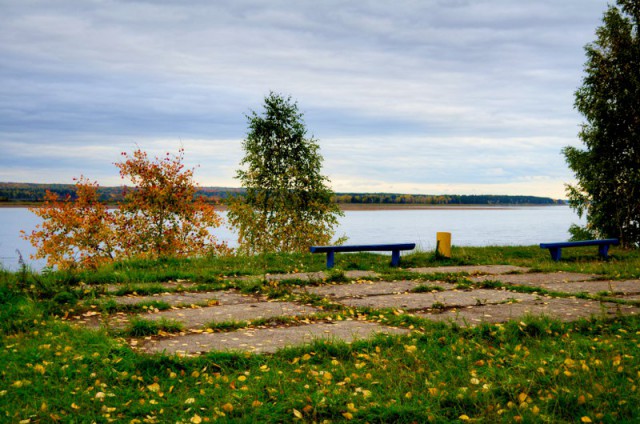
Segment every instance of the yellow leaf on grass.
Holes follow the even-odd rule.
[[[185,404],[191,404],[195,402],[195,398],[189,398],[185,400]]]
[[[226,412],[232,412],[234,408],[232,404],[228,403],[224,403],[226,404],[222,405],[222,409]]]
[[[160,389],[160,387],[158,383],[154,383],[152,384],[147,386],[147,389],[152,392],[158,392]]]
[[[43,365],[39,364],[38,364],[33,367],[34,371],[39,372],[37,373],[44,374],[45,372],[45,367]]]
[[[581,418],[581,422],[586,423],[592,423],[592,421],[588,416],[584,416],[582,417]]]
[[[347,420],[349,420],[353,419],[353,415],[351,413],[347,412],[346,412],[342,414]]]
[[[200,424],[202,422],[202,418],[197,414],[195,414],[190,420],[191,423],[196,424]]]
[[[468,421],[470,419],[468,415],[462,414],[464,415],[459,416],[459,419],[463,421]]]
[[[301,419],[303,418],[303,414],[299,411],[297,409],[293,409],[293,415],[298,418]]]

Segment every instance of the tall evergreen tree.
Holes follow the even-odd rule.
[[[327,186],[328,179],[321,174],[322,157],[319,152],[319,146],[313,137],[308,137],[303,118],[296,103],[275,93],[270,93],[264,100],[264,113],[260,115],[253,111],[247,118],[249,130],[243,145],[245,155],[241,162],[244,169],[237,170],[237,176],[246,192],[246,196],[233,198],[229,204],[228,220],[238,232],[240,251],[247,253],[307,251],[310,245],[330,243],[338,222],[337,217],[342,214],[337,205],[332,202],[333,191]]]
[[[585,73],[582,85],[575,94],[575,107],[586,118],[579,135],[586,148],[565,147],[563,151],[569,166],[575,173],[577,184],[566,186],[570,204],[581,216],[586,213],[587,221],[586,228],[571,227],[574,235],[587,233],[595,237],[618,237],[624,246],[640,246],[640,7],[640,2],[636,0],[617,0],[617,5],[610,5],[603,18],[603,25],[596,30],[596,40],[585,47],[587,59],[584,69]]]

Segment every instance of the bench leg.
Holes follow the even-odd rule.
[[[391,265],[395,267],[399,266],[400,260],[400,251],[398,250],[393,250],[392,253],[392,258]]]
[[[334,267],[334,252],[332,251],[328,251],[327,254],[327,269],[330,269]]]
[[[608,258],[608,255],[609,245],[600,245],[599,248],[599,255],[603,258]]]
[[[552,247],[554,248],[549,248],[549,251],[551,255],[552,260],[557,261],[559,261],[561,258],[561,248],[557,247]]]

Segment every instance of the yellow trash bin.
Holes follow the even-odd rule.
[[[452,257],[451,256],[451,232],[437,232],[437,253],[441,256],[448,258]]]

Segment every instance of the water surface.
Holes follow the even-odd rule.
[[[346,235],[350,244],[367,244],[405,242],[414,242],[423,250],[435,249],[436,231],[452,232],[452,244],[460,246],[517,245],[534,245],[542,242],[561,241],[569,239],[568,228],[573,223],[584,224],[568,206],[543,206],[538,207],[436,209],[409,209],[358,211],[346,211],[336,235]],[[20,237],[20,229],[30,233],[41,220],[26,208],[0,208],[0,265],[11,270],[18,270],[18,250],[33,269],[41,269],[44,265],[44,261],[34,261],[28,258],[34,252],[34,248]],[[236,245],[236,235],[227,228],[217,228],[214,233],[220,240],[226,241],[232,246]]]

